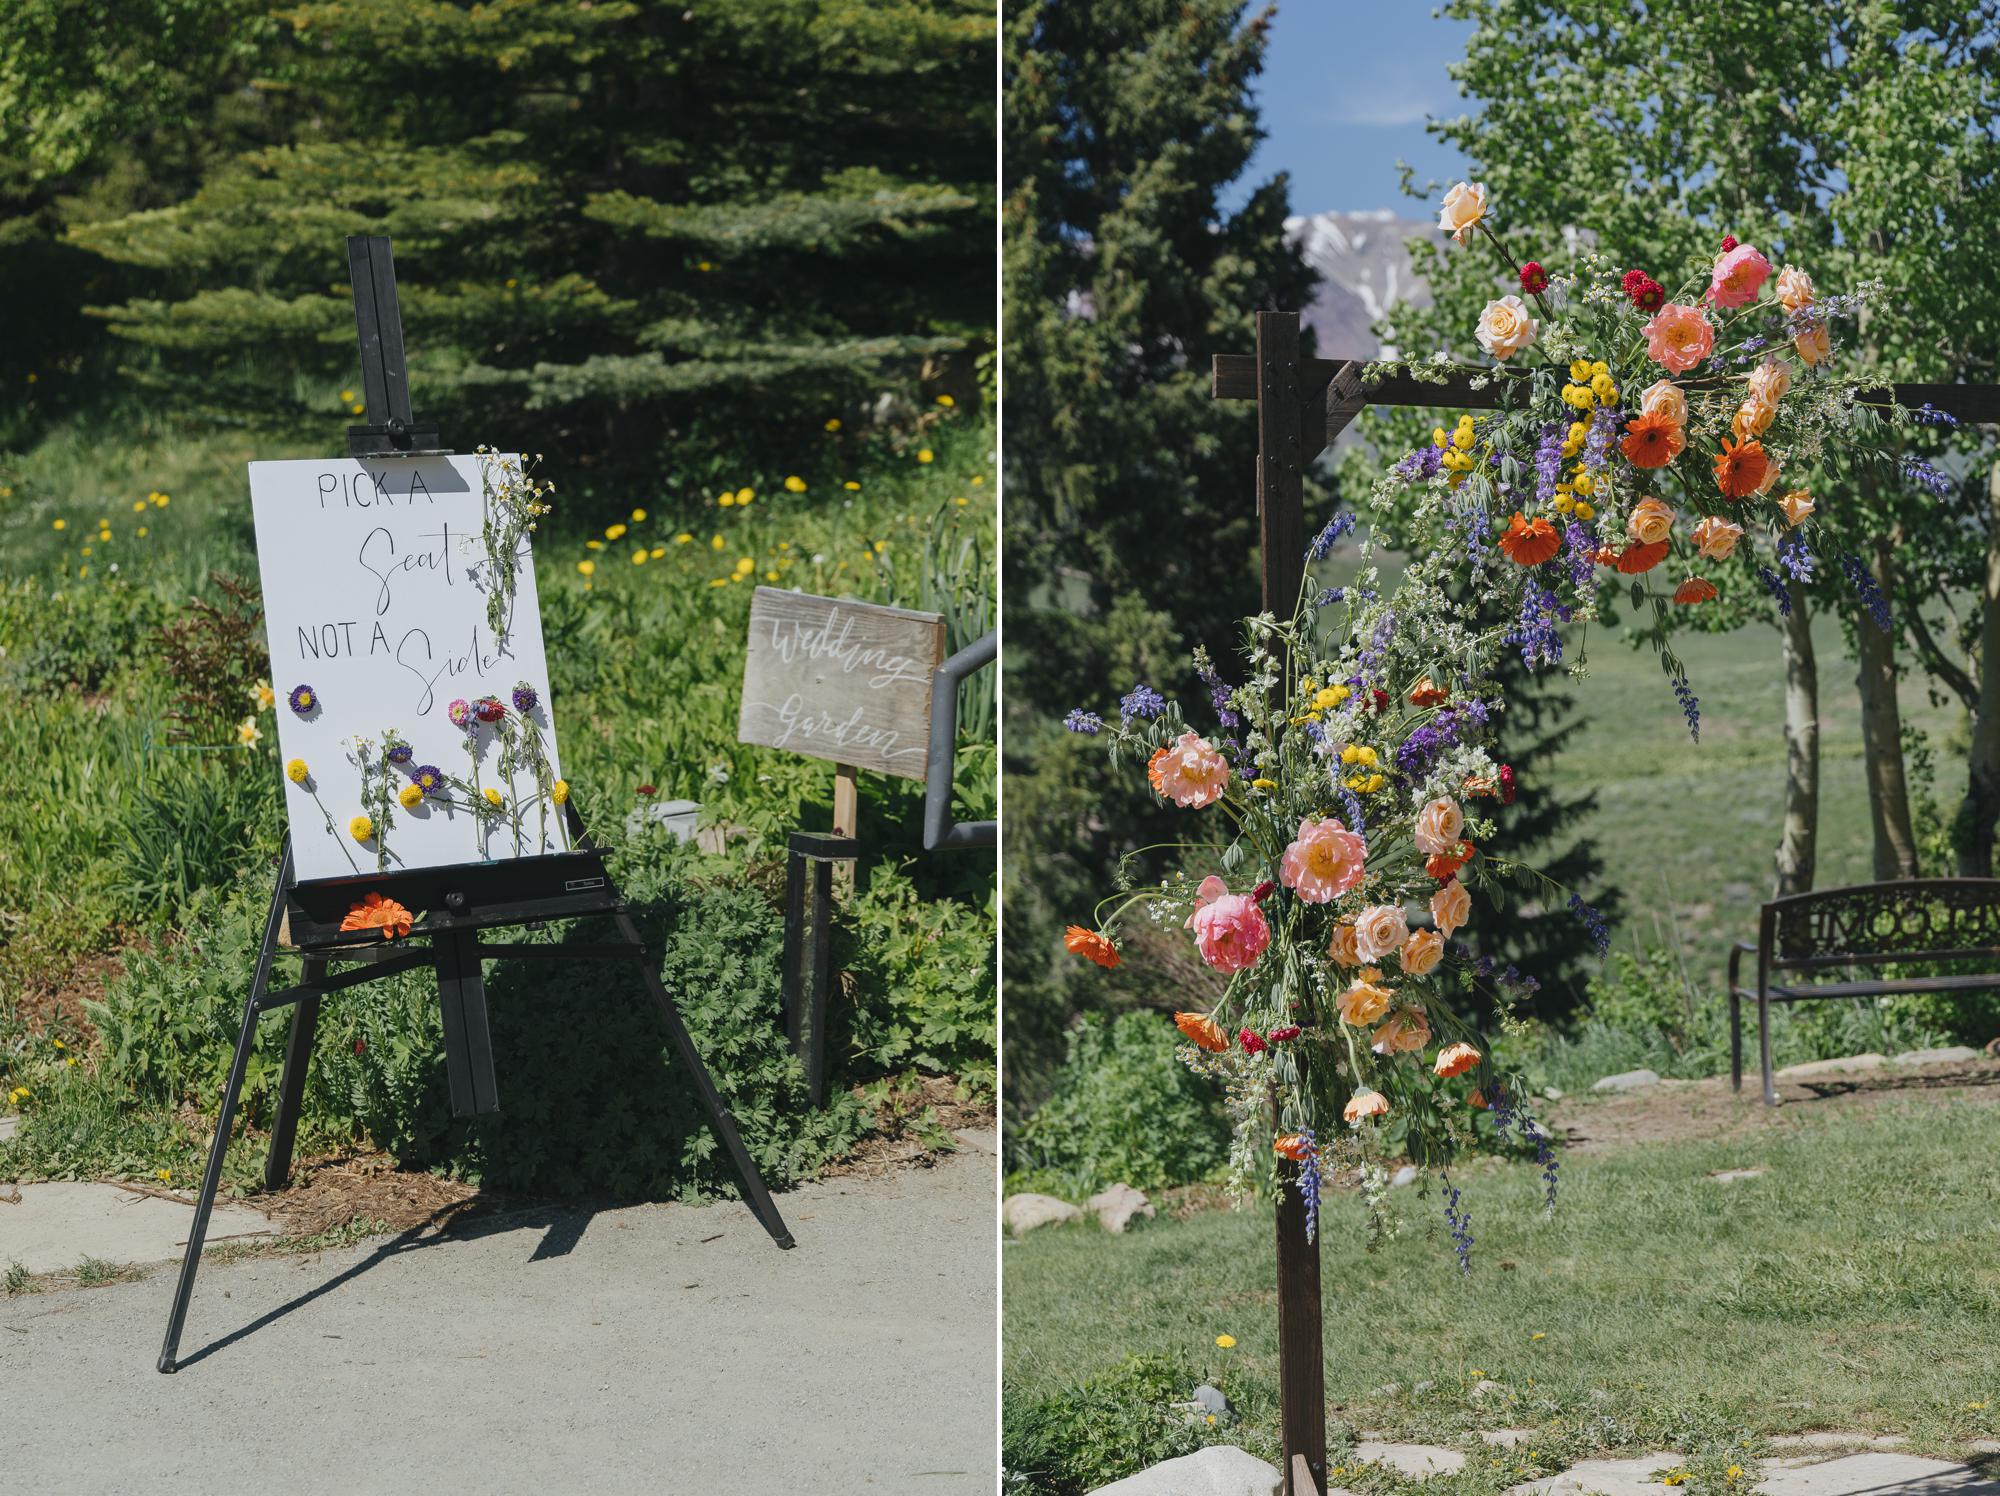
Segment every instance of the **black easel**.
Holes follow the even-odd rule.
[[[437,974],[453,1115],[485,1115],[499,1110],[483,978],[485,958],[634,960],[709,1115],[713,1129],[736,1165],[753,1212],[781,1249],[795,1245],[698,1053],[618,890],[572,802],[562,808],[574,851],[518,859],[296,882],[290,839],[286,837],[252,983],[175,1293],[158,1370],[175,1373],[179,1343],[260,1016],[285,1005],[294,1008],[264,1177],[268,1190],[285,1186],[322,999],[333,992],[429,965]],[[437,427],[413,425],[389,239],[357,236],[347,240],[369,425],[349,427],[350,452],[356,456],[439,456]],[[479,940],[482,929],[606,914],[617,924],[618,941],[597,944],[495,943]],[[379,931],[341,931],[340,922],[353,903],[372,890],[426,912],[405,941],[428,940],[428,947],[386,941]],[[283,930],[303,961],[299,983],[273,992],[269,981]]]

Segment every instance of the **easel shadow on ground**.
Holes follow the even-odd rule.
[[[599,1203],[551,1204],[481,1213],[473,1201],[441,1207],[424,1220],[378,1245],[365,1257],[329,1279],[179,1359],[179,1367],[186,1368],[245,1339],[356,1280],[390,1260],[440,1246],[460,1244],[494,1236],[542,1228],[542,1234],[527,1260],[532,1263],[563,1258],[573,1251],[598,1213],[607,1207]]]

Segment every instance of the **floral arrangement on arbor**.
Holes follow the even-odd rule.
[[[1376,483],[1371,502],[1398,534],[1404,568],[1391,588],[1373,563],[1374,537],[1357,534],[1360,567],[1348,586],[1321,586],[1310,570],[1356,529],[1355,515],[1337,512],[1312,542],[1295,611],[1246,619],[1248,678],[1234,687],[1197,651],[1213,725],[1193,726],[1181,705],[1142,684],[1121,700],[1115,722],[1078,709],[1064,725],[1108,739],[1113,766],[1142,761],[1153,794],[1197,820],[1196,872],[1106,899],[1093,926],[1070,926],[1067,948],[1106,967],[1118,965],[1117,925],[1134,914],[1186,932],[1202,960],[1229,981],[1212,1011],[1177,1013],[1188,1063],[1223,1084],[1234,1124],[1232,1183],[1248,1192],[1277,1174],[1302,1194],[1310,1233],[1331,1170],[1355,1170],[1378,1208],[1392,1157],[1442,1167],[1473,1142],[1479,1118],[1535,1150],[1555,1206],[1557,1166],[1550,1141],[1465,1015],[1477,1005],[1511,1022],[1537,981],[1481,954],[1468,891],[1526,887],[1568,905],[1603,951],[1609,931],[1583,898],[1506,857],[1504,824],[1518,784],[1502,754],[1507,704],[1495,676],[1509,650],[1534,669],[1557,666],[1597,613],[1604,588],[1629,584],[1634,607],[1654,609],[1660,658],[1697,740],[1699,702],[1665,639],[1671,609],[1698,608],[1718,596],[1710,571],[1734,555],[1788,608],[1786,577],[1805,579],[1830,552],[1886,629],[1887,604],[1805,481],[1835,457],[1896,463],[1881,439],[1891,426],[1951,419],[1895,406],[1877,384],[1837,373],[1833,327],[1878,288],[1824,295],[1806,273],[1729,238],[1671,294],[1644,269],[1615,266],[1588,249],[1564,269],[1515,259],[1492,224],[1483,187],[1459,183],[1444,199],[1440,222],[1459,244],[1482,237],[1517,288],[1487,304],[1474,334],[1494,363],[1473,384],[1497,389],[1498,409],[1441,427]],[[1462,1266],[1473,1244],[1466,1204],[1446,1174],[1443,1200]],[[1945,480],[1918,458],[1902,459],[1902,475],[1930,488]],[[1442,383],[1448,354],[1407,371]]]

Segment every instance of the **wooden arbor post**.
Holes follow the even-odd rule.
[[[1304,576],[1306,542],[1303,506],[1304,471],[1368,404],[1471,410],[1501,409],[1509,386],[1490,371],[1458,365],[1441,371],[1441,379],[1419,381],[1402,372],[1388,373],[1363,387],[1364,361],[1303,357],[1297,312],[1256,312],[1254,355],[1218,354],[1212,360],[1212,398],[1256,401],[1259,444],[1255,484],[1259,516],[1262,607],[1282,619],[1293,615]],[[1318,1246],[1306,1237],[1304,1208],[1296,1188],[1300,1165],[1281,1160],[1276,1225],[1281,1411],[1286,1496],[1318,1496],[1327,1488],[1323,1323]],[[1863,390],[1861,398],[1874,402],[1891,401],[1912,409],[1927,404],[1967,423],[2000,423],[2000,385],[1900,384]],[[1727,376],[1708,376],[1680,382],[1688,390],[1725,387]]]

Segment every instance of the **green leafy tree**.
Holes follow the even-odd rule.
[[[1044,1088],[1069,1013],[1111,1001],[1172,1005],[1177,997],[1156,965],[1106,974],[1061,951],[1062,926],[1087,914],[1125,853],[1187,835],[1189,825],[1108,776],[1088,742],[1067,738],[1058,721],[1072,705],[1105,710],[1136,682],[1193,687],[1187,651],[1206,644],[1226,675],[1237,655],[1239,619],[1258,599],[1252,471],[1256,431],[1247,411],[1209,398],[1210,355],[1248,349],[1255,309],[1303,306],[1311,278],[1282,238],[1288,191],[1282,175],[1255,187],[1233,213],[1221,205],[1261,137],[1251,91],[1268,41],[1269,10],[1248,17],[1241,0],[1107,0],[1086,7],[1047,0],[1009,0],[1003,42],[1003,122],[1008,650],[1006,752],[1008,1087],[1017,1103]]]

